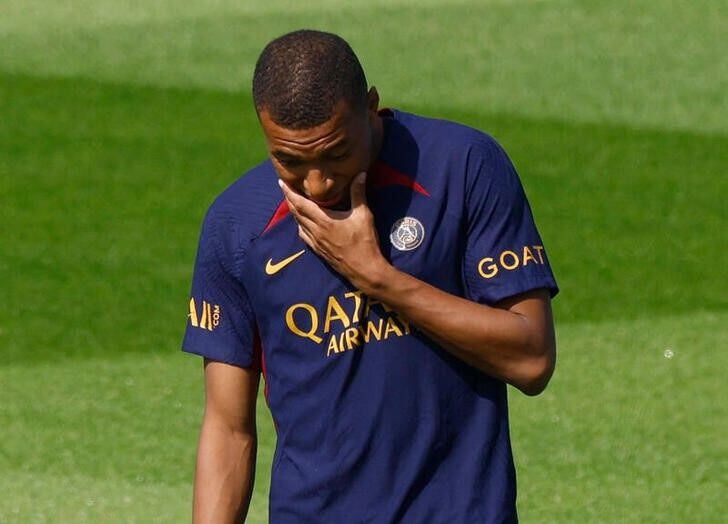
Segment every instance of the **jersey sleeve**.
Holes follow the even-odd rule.
[[[517,173],[506,153],[496,141],[490,138],[486,142],[471,149],[467,165],[465,207],[467,233],[463,267],[466,297],[474,301],[491,305],[507,297],[538,288],[547,288],[553,298],[559,291],[542,241],[535,224],[530,206]]]
[[[235,241],[235,229],[218,217],[211,207],[206,216],[202,227],[193,275],[186,329],[182,344],[183,351],[241,367],[258,366],[258,337],[255,317],[243,283],[237,276],[242,257]]]

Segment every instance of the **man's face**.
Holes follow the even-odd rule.
[[[323,207],[339,207],[348,205],[350,183],[355,176],[369,168],[376,155],[378,125],[376,90],[370,93],[370,106],[364,111],[352,110],[346,102],[342,101],[337,104],[329,120],[313,128],[297,130],[287,129],[276,124],[266,110],[260,111],[259,116],[272,162],[280,178],[296,191]]]

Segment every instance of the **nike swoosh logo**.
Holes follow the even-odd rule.
[[[266,264],[265,271],[267,275],[274,275],[303,254],[306,250],[302,250],[274,264],[271,257]]]

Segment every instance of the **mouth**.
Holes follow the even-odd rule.
[[[332,198],[326,200],[322,200],[310,199],[320,207],[330,207],[335,205],[339,203],[343,198],[346,191],[342,190]]]

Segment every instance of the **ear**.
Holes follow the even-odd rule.
[[[369,90],[367,96],[368,111],[372,114],[376,115],[379,108],[379,96],[376,87],[372,86]]]

